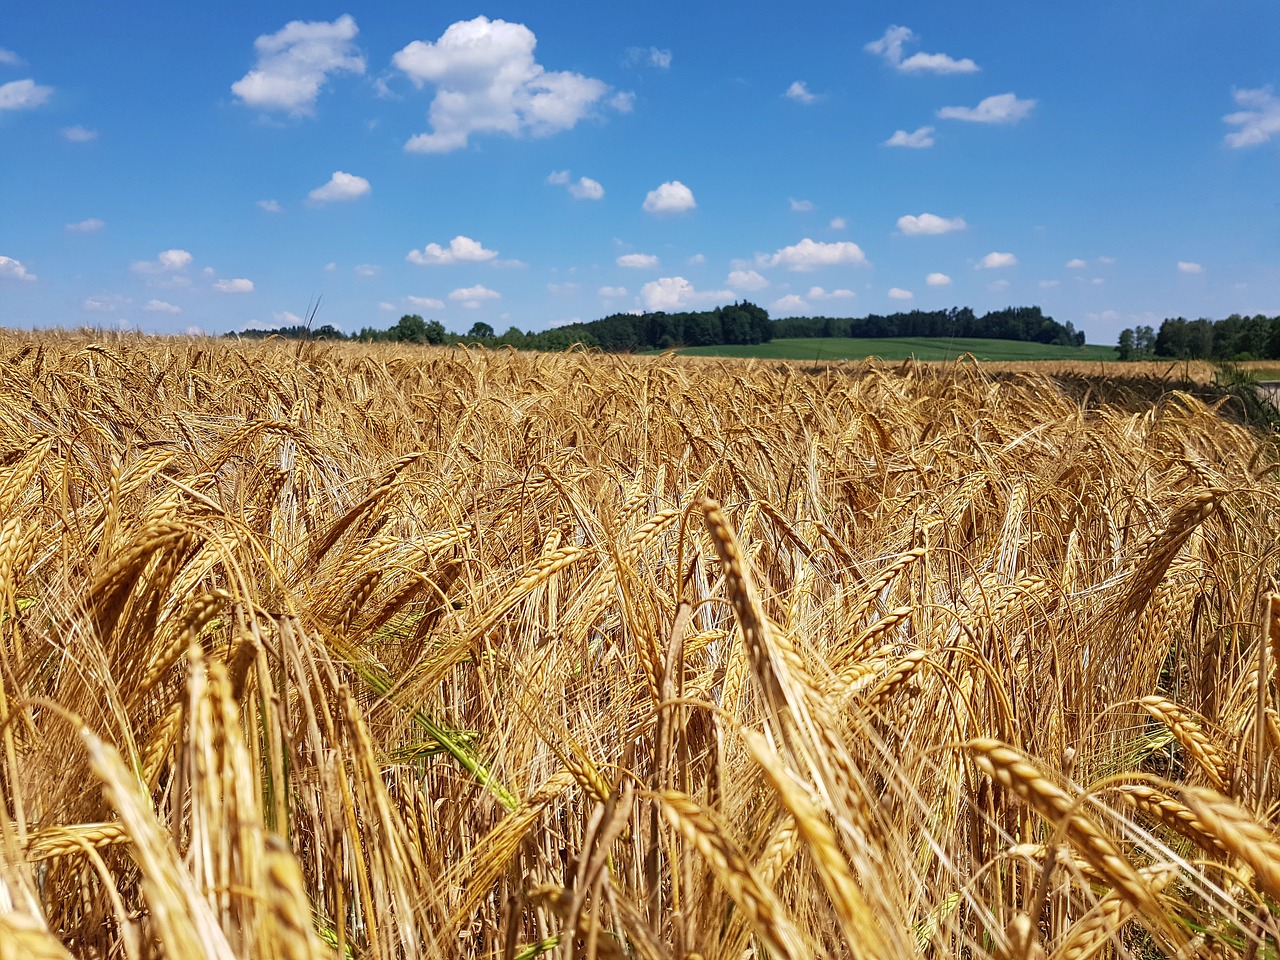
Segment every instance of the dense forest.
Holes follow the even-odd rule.
[[[449,333],[439,320],[426,320],[417,314],[403,315],[397,323],[386,329],[366,327],[350,337],[329,323],[313,329],[301,324],[269,330],[246,330],[229,336],[260,338],[273,335],[293,339],[341,339],[438,344],[460,341],[494,347],[556,351],[578,345],[610,352],[664,350],[684,346],[763,343],[775,339],[833,337],[875,338],[917,337],[995,338],[1074,346],[1084,345],[1084,333],[1043,314],[1039,307],[1010,307],[977,316],[969,307],[848,318],[806,317],[771,320],[766,310],[746,301],[701,312],[616,314],[597,320],[566,325],[528,334],[513,326],[500,336],[487,322],[477,322],[464,334]]]
[[[1269,318],[1261,314],[1251,316],[1233,315],[1221,320],[1173,318],[1164,320],[1157,332],[1150,325],[1127,328],[1119,334],[1118,351],[1120,360],[1135,360],[1156,357],[1165,358],[1245,361],[1255,359],[1280,359],[1280,316]]]

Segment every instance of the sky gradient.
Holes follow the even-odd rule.
[[[1279,3],[1224,0],[849,4],[803,2],[777,7],[658,3],[626,8],[595,4],[334,3],[51,3],[8,8],[0,20],[0,325],[218,332],[295,323],[319,300],[317,319],[350,332],[416,312],[461,334],[477,321],[529,330],[631,310],[690,310],[748,298],[777,315],[849,316],[967,305],[979,310],[1032,303],[1086,331],[1090,342],[1114,343],[1120,328],[1180,315],[1280,314],[1280,130]]]

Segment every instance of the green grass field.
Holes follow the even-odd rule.
[[[1107,346],[1089,345],[1079,348],[1009,340],[965,338],[817,338],[783,339],[756,345],[724,345],[684,348],[679,353],[697,356],[751,357],[804,360],[852,360],[874,357],[890,360],[902,360],[911,357],[922,360],[948,360],[969,354],[980,360],[1004,361],[1063,360],[1103,361],[1116,359],[1116,349]]]

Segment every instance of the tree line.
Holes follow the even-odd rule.
[[[1071,322],[1061,324],[1043,313],[1039,306],[1008,307],[978,316],[968,307],[931,311],[914,310],[885,316],[874,314],[859,318],[806,317],[782,319],[774,322],[774,336],[780,339],[818,337],[882,338],[899,337],[940,337],[1014,340],[1071,346],[1084,346],[1085,332],[1076,330]]]
[[[1120,360],[1135,360],[1155,358],[1196,359],[1243,361],[1257,359],[1280,359],[1280,316],[1270,317],[1260,314],[1249,316],[1233,314],[1222,320],[1173,318],[1165,319],[1156,332],[1151,326],[1138,326],[1121,330],[1118,343],[1118,354]]]
[[[477,322],[463,335],[449,333],[441,322],[408,313],[387,329],[365,327],[350,337],[328,324],[314,329],[300,324],[271,330],[247,330],[233,336],[259,338],[274,335],[295,339],[317,339],[436,344],[460,341],[494,347],[510,346],[519,349],[558,351],[578,345],[610,352],[633,352],[691,346],[765,343],[774,339],[834,337],[871,338],[910,337],[995,338],[1082,347],[1086,336],[1069,322],[1062,325],[1036,307],[1008,307],[978,316],[968,307],[934,311],[913,310],[884,316],[873,314],[858,318],[803,317],[771,320],[766,309],[746,301],[705,311],[621,313],[593,321],[568,324],[540,332],[525,332],[513,326],[500,336],[489,323]]]

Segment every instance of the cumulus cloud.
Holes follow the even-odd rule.
[[[809,212],[815,209],[815,205],[810,200],[798,200],[790,197],[789,204],[790,212]]]
[[[696,202],[692,191],[679,180],[665,182],[648,193],[643,204],[643,210],[648,213],[657,215],[681,213],[696,207]]]
[[[1191,275],[1202,274],[1205,268],[1200,264],[1196,262],[1180,261],[1177,264],[1177,270],[1181,273]]]
[[[52,96],[53,88],[36,84],[31,78],[6,83],[0,86],[0,111],[33,109],[42,105]]]
[[[957,74],[977,72],[980,68],[970,58],[955,59],[945,54],[915,53],[908,57],[904,56],[904,46],[917,38],[910,28],[895,25],[888,28],[882,37],[865,45],[864,50],[881,56],[890,65],[900,72],[913,73]]]
[[[888,290],[887,294],[890,298],[898,300],[911,300],[914,296],[912,292],[898,287],[893,287]]]
[[[805,82],[800,80],[797,80],[792,82],[786,91],[785,96],[791,99],[804,104],[811,104],[817,99],[816,95],[809,91]]]
[[[273,321],[279,324],[296,325],[300,325],[305,323],[302,317],[289,310],[273,312],[272,317]]]
[[[1027,117],[1038,101],[1032,99],[1019,99],[1014,93],[1006,93],[985,98],[974,108],[953,106],[943,107],[936,112],[939,118],[991,124],[1013,124]]]
[[[686,264],[693,266],[697,266],[706,263],[706,256],[701,253],[696,253],[687,258]]]
[[[616,264],[622,267],[636,269],[648,269],[657,267],[659,263],[659,259],[656,255],[639,253],[628,254],[620,255],[616,260]]]
[[[1280,98],[1276,97],[1272,88],[1268,86],[1254,89],[1237,89],[1233,91],[1233,100],[1242,110],[1224,116],[1224,122],[1240,128],[1227,134],[1225,140],[1228,146],[1239,149],[1265,143],[1280,132]]]
[[[922,149],[932,147],[935,143],[933,136],[935,128],[931,126],[923,126],[911,133],[901,129],[897,130],[885,143],[886,146],[916,149]]]
[[[751,291],[762,289],[770,284],[767,279],[754,270],[739,269],[731,271],[726,279],[726,283],[730,288]]]
[[[369,193],[371,189],[369,181],[362,177],[341,171],[335,171],[327,183],[313,190],[308,194],[308,198],[315,203],[350,201],[357,199]]]
[[[455,289],[448,294],[450,300],[461,302],[464,308],[475,309],[484,301],[500,299],[501,294],[480,284],[472,287]]]
[[[1065,267],[1068,269],[1082,269],[1087,266],[1087,262],[1080,258],[1072,258],[1066,262]]]
[[[795,314],[808,312],[811,308],[803,298],[796,294],[788,294],[770,304],[769,310],[776,314]]]
[[[5,256],[0,256],[0,280],[36,281],[37,277],[33,273],[29,272],[19,260]]]
[[[605,193],[603,186],[596,180],[583,176],[575,182],[571,180],[569,171],[555,171],[548,176],[546,183],[554,185],[565,185],[570,195],[577,199],[583,199],[598,200],[603,198]]]
[[[158,274],[173,273],[183,270],[192,263],[193,257],[188,251],[177,249],[170,249],[161,252],[154,261],[135,261],[130,267],[135,273],[144,274]]]
[[[598,297],[607,298],[620,298],[628,296],[628,292],[625,287],[615,286],[603,286],[597,290]]]
[[[920,235],[939,235],[966,229],[967,225],[964,219],[959,217],[949,219],[929,213],[923,213],[918,216],[906,215],[899,218],[897,222],[898,229],[902,234],[911,236]]]
[[[78,222],[66,224],[65,228],[68,232],[81,233],[86,233],[95,232],[104,228],[106,223],[102,220],[97,218],[89,218]]]
[[[155,299],[150,299],[143,307],[143,311],[154,313],[162,313],[174,315],[182,313],[181,308],[173,304],[166,301]]]
[[[248,293],[254,291],[254,284],[251,280],[244,278],[235,278],[231,279],[219,279],[213,285],[213,289],[222,293]]]
[[[992,252],[985,255],[977,264],[977,269],[996,269],[1014,266],[1019,262],[1014,254],[1005,252]]]
[[[81,125],[76,125],[60,129],[61,136],[69,142],[78,143],[89,142],[98,139],[98,132],[93,130],[88,129]]]
[[[659,69],[669,69],[672,63],[672,52],[667,49],[662,49],[652,46],[647,48],[639,47],[633,47],[629,48],[624,62],[628,65],[646,65]]]
[[[928,286],[946,286],[952,283],[951,277],[944,273],[938,272],[930,272],[925,279]]]
[[[427,297],[409,295],[404,298],[406,304],[416,309],[431,310],[439,310],[444,309],[445,303],[439,299]]]
[[[698,306],[708,306],[735,299],[734,292],[729,290],[709,291],[697,291],[686,278],[677,276],[661,278],[647,283],[641,288],[640,296],[648,311],[672,311],[689,309]]]
[[[393,56],[393,62],[419,89],[429,82],[437,89],[429,109],[430,132],[413,136],[404,147],[411,152],[442,153],[465,147],[472,133],[545,136],[571,128],[611,91],[608,85],[599,80],[568,71],[548,71],[534,60],[535,35],[526,25],[481,17],[451,24],[436,42],[413,41]],[[612,100],[612,107],[624,111],[630,108],[630,100]]]
[[[294,116],[313,114],[318,96],[330,74],[340,72],[363,74],[366,64],[353,42],[359,30],[351,15],[344,15],[331,22],[292,21],[276,33],[259,36],[255,41],[257,63],[244,77],[232,84],[231,91],[246,105],[260,109],[285,111]]]
[[[848,299],[856,297],[855,292],[849,289],[843,288],[828,291],[819,286],[812,286],[808,291],[806,295],[807,300],[816,301],[839,299]]]
[[[16,67],[24,65],[24,61],[14,52],[0,47],[0,65],[7,66],[12,66]]]
[[[846,218],[837,216],[837,217],[832,218],[829,224],[830,229],[838,231],[846,229],[847,225]]]
[[[81,303],[82,309],[89,312],[111,312],[125,309],[133,303],[131,299],[118,294],[103,294],[86,298]]]
[[[257,201],[257,206],[266,212],[276,214],[282,213],[283,209],[280,203],[274,199],[266,199]]]
[[[867,263],[866,256],[857,244],[845,241],[831,243],[815,241],[809,238],[803,238],[799,243],[785,247],[770,255],[761,255],[761,261],[768,266],[781,266],[793,271],[810,271],[825,267],[841,265],[861,265]]]
[[[462,262],[483,262],[491,260],[498,255],[498,251],[485,249],[480,242],[459,234],[451,240],[447,248],[431,242],[422,250],[412,249],[406,256],[406,261],[419,265],[447,265]]]

